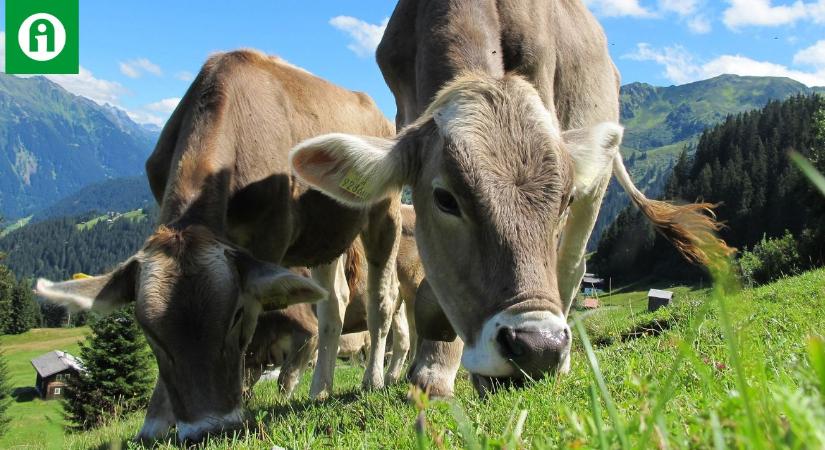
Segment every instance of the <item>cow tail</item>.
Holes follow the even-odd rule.
[[[668,202],[649,199],[634,185],[623,163],[621,156],[617,154],[613,163],[613,171],[618,181],[634,203],[648,219],[659,233],[669,240],[688,261],[706,266],[713,265],[727,259],[735,250],[718,237],[718,232],[725,226],[716,220],[714,210],[719,204],[697,203],[678,205]]]

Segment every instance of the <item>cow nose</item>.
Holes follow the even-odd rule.
[[[502,356],[512,361],[519,370],[532,377],[539,376],[547,372],[555,372],[559,367],[565,353],[570,349],[570,331],[568,327],[553,331],[548,330],[516,328],[508,326],[502,326],[496,336],[496,341],[499,345]]]

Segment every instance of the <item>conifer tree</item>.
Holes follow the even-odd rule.
[[[144,337],[134,317],[133,307],[126,307],[100,319],[91,325],[91,334],[85,343],[81,343],[80,357],[85,369],[78,377],[71,378],[68,384],[65,397],[65,409],[67,417],[76,429],[88,429],[101,425],[115,413],[129,412],[146,407],[153,385],[154,377],[153,360]]]

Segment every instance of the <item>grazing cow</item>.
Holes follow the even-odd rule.
[[[303,371],[317,350],[318,320],[308,304],[297,304],[283,310],[270,312],[260,315],[255,333],[247,350],[246,365],[249,385],[256,383],[266,365],[282,366],[278,381],[281,391],[287,395],[292,393]],[[397,270],[399,282],[399,293],[404,302],[393,315],[392,332],[392,354],[386,376],[388,383],[396,383],[400,378],[402,369],[412,342],[416,342],[413,318],[417,288],[424,276],[414,239],[415,215],[411,206],[403,205],[401,209],[402,233],[397,260]],[[366,286],[363,268],[366,264],[360,240],[356,240],[347,252],[345,262],[345,272],[350,294],[345,313],[342,334],[338,343],[329,343],[330,348],[337,348],[337,356],[350,356],[370,347],[366,316]]]
[[[160,227],[139,252],[111,273],[95,278],[58,283],[40,279],[36,288],[41,296],[76,307],[106,310],[133,301],[137,318],[158,361],[160,376],[148,409],[172,413],[147,417],[138,438],[149,440],[165,435],[173,424],[180,440],[200,440],[207,434],[242,426],[242,359],[257,322],[259,311],[283,308],[291,304],[332,299],[319,305],[319,316],[324,317],[325,305],[348,298],[341,255],[359,234],[363,240],[369,267],[370,327],[374,331],[370,364],[364,379],[367,387],[382,384],[385,340],[397,298],[396,256],[401,224],[398,215],[399,196],[387,196],[366,208],[347,207],[297,181],[290,172],[287,153],[294,144],[322,133],[343,132],[390,138],[395,130],[368,96],[345,90],[274,57],[244,50],[211,56],[165,126],[158,143],[146,166],[150,186],[160,206]],[[281,266],[312,266],[314,281],[288,271]],[[340,332],[341,317],[331,317],[328,332]]]
[[[612,173],[653,224],[690,260],[706,263],[713,254],[723,254],[729,250],[714,234],[718,227],[707,204],[678,206],[648,199],[632,184],[618,151],[624,130],[619,125],[619,75],[609,56],[603,30],[580,0],[399,0],[377,51],[377,61],[397,101],[399,136],[389,141],[339,133],[317,137],[296,146],[290,157],[297,176],[341,202],[354,206],[376,203],[402,185],[412,185],[417,242],[426,276],[419,290],[416,306],[416,330],[426,338],[407,377],[436,395],[450,395],[459,363],[465,365],[482,395],[498,379],[527,379],[568,370],[571,335],[566,316],[585,270],[584,251]]]

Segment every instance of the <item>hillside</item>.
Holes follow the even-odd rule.
[[[723,76],[679,86],[657,87],[642,83],[632,83],[621,87],[621,120],[626,129],[622,149],[626,164],[638,187],[649,195],[654,196],[661,194],[672,167],[681,151],[687,146],[692,152],[702,132],[707,128],[722,122],[730,115],[762,108],[771,100],[781,100],[797,94],[825,93],[825,87],[813,89],[788,78],[766,77],[747,77],[732,75]],[[612,182],[589,247],[594,249],[606,227],[610,225],[629,201],[618,185]]]
[[[157,134],[134,122],[122,111],[112,107],[101,106],[86,98],[74,95],[43,77],[24,78],[0,74],[0,215],[10,219],[27,216],[90,184],[110,178],[134,176],[142,173],[145,160],[155,144]]]
[[[336,395],[323,403],[308,400],[309,375],[305,375],[293,399],[281,398],[273,381],[258,383],[246,404],[251,420],[242,437],[212,437],[203,449],[265,448],[635,448],[821,448],[825,443],[825,405],[822,393],[825,388],[825,366],[817,370],[813,343],[806,349],[810,337],[825,328],[825,271],[820,270],[722,298],[704,290],[679,289],[672,307],[647,314],[645,307],[646,291],[630,292],[604,299],[603,309],[578,315],[594,347],[588,352],[576,328],[570,374],[529,383],[522,389],[504,389],[480,401],[463,371],[457,378],[454,402],[427,401],[416,395],[409,401],[409,387],[403,384],[372,392],[360,391],[361,368],[339,362],[335,377]],[[79,449],[123,447],[140,427],[142,417],[135,413],[100,429],[68,436],[64,446]],[[595,370],[588,363],[588,355],[599,363]],[[153,448],[173,449],[177,446],[167,443]]]
[[[701,199],[718,206],[715,213],[724,226],[719,235],[730,245],[740,249],[751,248],[764,237],[779,237],[787,230],[797,238],[799,254],[805,265],[824,265],[825,258],[825,201],[812,185],[790,161],[787,150],[794,149],[814,163],[818,170],[825,171],[825,96],[793,96],[785,101],[772,101],[762,109],[729,117],[724,122],[705,131],[700,138],[693,155],[679,159],[667,181],[663,195],[668,198]],[[591,261],[591,267],[603,274],[631,279],[654,275],[671,279],[697,275],[676,253],[671,244],[653,232],[649,224],[635,208],[628,207],[605,232]]]
[[[93,211],[102,213],[107,212],[124,212],[142,208],[148,208],[154,205],[155,201],[148,184],[146,176],[141,176],[112,179],[89,185],[49,206],[35,213],[32,218],[33,223],[47,219],[68,216],[75,216]]]
[[[93,274],[103,273],[129,257],[141,247],[145,239],[153,232],[156,220],[155,209],[130,211],[126,213],[87,214],[81,216],[53,218],[30,224],[15,230],[0,238],[0,252],[8,254],[2,262],[20,278],[46,277],[52,279],[66,279],[79,272]]]

